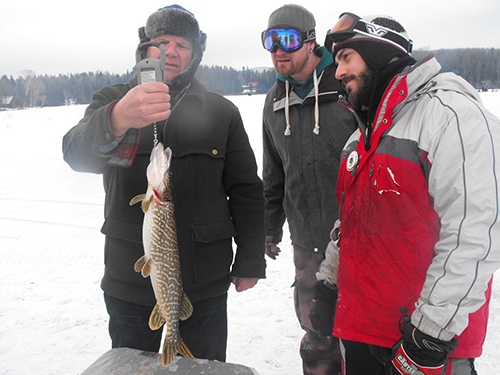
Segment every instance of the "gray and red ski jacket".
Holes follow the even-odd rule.
[[[486,332],[492,275],[500,266],[499,184],[500,180],[500,161],[495,158],[500,152],[500,121],[484,108],[476,91],[464,80],[451,73],[440,73],[441,65],[431,56],[407,68],[393,78],[384,93],[376,112],[369,148],[365,147],[365,133],[360,127],[349,139],[343,151],[336,193],[340,209],[339,264],[337,278],[339,293],[335,322],[334,335],[341,338],[390,348],[401,336],[398,326],[402,306],[407,308],[416,327],[429,335],[447,341],[460,334],[459,346],[452,357],[462,358],[480,356]]]

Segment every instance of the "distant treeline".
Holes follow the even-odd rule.
[[[54,76],[42,75],[37,75],[32,71],[26,70],[22,72],[19,78],[3,76],[0,79],[0,107],[22,108],[40,106],[59,106],[71,104],[88,104],[91,100],[92,93],[106,86],[115,84],[128,82],[135,73],[135,69],[122,75],[105,72],[94,72]],[[245,69],[238,71],[232,68],[215,66],[209,67],[200,65],[195,76],[207,86],[208,90],[225,95],[242,94],[244,85],[252,87],[251,93],[265,93],[276,82],[276,75],[273,68],[258,70]]]
[[[3,76],[0,79],[0,107],[19,108],[41,106],[58,106],[72,104],[90,104],[92,93],[106,86],[129,81],[135,73],[134,71],[119,75],[106,72],[94,72],[53,76],[43,75],[37,75],[32,71],[23,71],[19,78]],[[475,87],[479,89],[500,87],[500,49],[442,49],[434,51],[415,51],[414,56],[418,59],[423,57],[430,52],[434,53],[443,67],[443,71],[453,71],[464,78]],[[208,90],[216,92],[222,95],[233,95],[251,93],[259,94],[266,93],[276,80],[276,74],[273,68],[256,70],[245,68],[241,70],[236,70],[232,68],[215,66],[210,67],[201,65],[195,76],[206,85]]]
[[[442,66],[442,70],[448,72],[453,72],[459,75],[469,82],[473,86],[478,89],[495,88],[500,88],[500,49],[486,49],[469,48],[465,49],[443,49],[431,51],[435,56]],[[414,52],[414,57],[418,59],[425,57],[430,51],[425,51],[419,50]]]

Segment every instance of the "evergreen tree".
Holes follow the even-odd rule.
[[[0,97],[9,99],[14,96],[13,102],[19,106],[56,106],[72,104],[90,104],[92,94],[105,86],[128,82],[135,75],[135,69],[124,74],[114,74],[103,71],[53,76],[37,76],[33,71],[24,71],[22,77],[16,78],[6,76],[0,77]],[[413,57],[419,59],[432,52],[441,64],[444,71],[451,71],[461,76],[478,89],[485,88],[500,88],[500,49],[488,49],[471,48],[467,49],[444,49],[433,51],[416,50]],[[256,82],[255,93],[264,94],[276,83],[276,71],[272,68],[259,71],[243,67],[239,70],[225,66],[202,66],[197,69],[196,77],[205,84],[208,90],[224,95],[234,95],[243,94],[243,87]],[[7,106],[2,100],[0,106]]]

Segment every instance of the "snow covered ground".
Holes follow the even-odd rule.
[[[85,105],[0,112],[0,165],[1,169],[0,190],[0,249],[2,274],[0,280],[0,374],[25,375],[80,374],[102,354],[111,348],[107,332],[107,316],[99,284],[103,270],[103,235],[99,232],[103,217],[103,194],[100,176],[73,172],[62,160],[61,137],[82,117]],[[298,375],[302,373],[298,350],[302,332],[294,315],[292,294],[293,268],[290,241],[281,244],[282,252],[277,261],[268,260],[267,279],[260,281],[255,288],[239,294],[231,288],[229,300],[229,327],[228,362],[244,364],[257,370],[260,374],[281,375]],[[497,272],[493,294],[489,329],[483,356],[476,362],[479,375],[499,374],[498,356],[500,343],[500,273]],[[261,118],[264,96],[235,96],[230,98],[240,109],[259,164],[262,158],[261,131]],[[480,93],[487,107],[500,118],[500,92]]]

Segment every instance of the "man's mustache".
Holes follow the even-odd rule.
[[[353,74],[351,74],[351,75],[343,77],[341,80],[341,85],[344,90],[345,92],[346,90],[346,84],[352,80],[356,79],[356,76]]]

